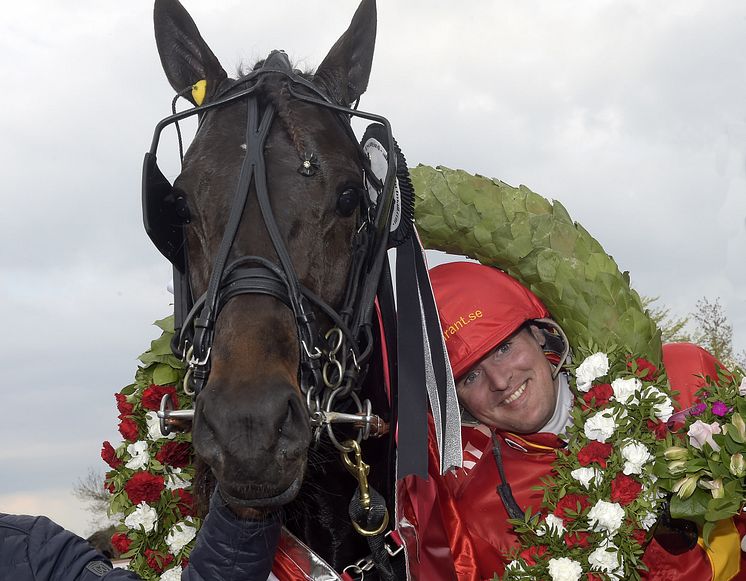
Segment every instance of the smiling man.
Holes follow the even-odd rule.
[[[459,262],[441,265],[429,271],[462,411],[462,435],[464,447],[464,467],[441,476],[432,468],[427,482],[410,477],[405,483],[407,493],[400,498],[405,515],[417,531],[419,545],[427,549],[416,566],[420,579],[428,579],[430,562],[438,561],[439,579],[477,580],[492,578],[495,571],[501,576],[519,542],[507,519],[522,518],[526,508],[535,514],[541,505],[542,493],[535,489],[550,474],[557,451],[566,445],[560,436],[569,423],[573,398],[563,366],[570,349],[565,335],[537,296],[500,270],[474,263]],[[723,537],[724,544],[707,552],[701,545],[678,542],[685,537],[677,535],[677,555],[666,552],[655,538],[648,545],[643,560],[649,569],[642,579],[661,581],[686,576],[691,579],[718,581],[739,578],[740,537],[732,522],[728,534]],[[680,392],[679,403],[688,408],[703,380],[696,374],[715,376],[715,359],[701,348],[690,344],[675,344],[664,347],[664,362],[672,387]],[[480,312],[480,317],[469,318],[470,313]]]
[[[457,391],[460,402],[476,419],[485,424],[520,433],[531,433],[539,431],[550,422],[557,409],[557,398],[560,387],[558,379],[552,377],[552,369],[542,350],[547,340],[537,325],[524,325],[496,347],[465,373],[457,384]]]

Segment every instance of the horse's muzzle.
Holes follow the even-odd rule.
[[[223,493],[241,505],[266,508],[287,503],[296,496],[302,481],[311,434],[308,412],[295,387],[282,381],[268,381],[258,385],[230,386],[209,384],[197,399],[193,432],[193,442],[196,452],[211,468]]]

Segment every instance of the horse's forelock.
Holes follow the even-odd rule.
[[[236,72],[238,79],[242,79],[263,66],[266,59],[258,59],[253,65],[249,65],[243,62],[239,63]],[[298,64],[297,62],[292,62],[291,66],[296,74],[307,80],[311,80],[313,78],[315,71],[314,69],[309,69],[301,70],[297,68]]]

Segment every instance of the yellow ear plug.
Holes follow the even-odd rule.
[[[206,88],[207,84],[205,79],[196,82],[192,87],[192,97],[195,103],[200,106],[204,100],[206,93]]]

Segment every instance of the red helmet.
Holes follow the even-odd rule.
[[[445,341],[454,376],[456,380],[497,345],[509,337],[524,323],[529,320],[549,318],[549,312],[537,297],[513,278],[498,269],[475,263],[465,262],[454,262],[437,266],[429,271]]]

